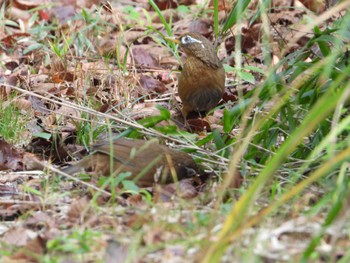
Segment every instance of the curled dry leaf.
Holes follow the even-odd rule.
[[[4,65],[6,68],[6,69],[11,71],[11,72],[16,69],[19,65],[18,61],[12,61],[14,60],[10,61],[9,61],[4,64]]]
[[[29,10],[39,6],[42,5],[42,1],[38,0],[15,0],[14,2],[13,0],[13,5],[18,8],[24,10]]]

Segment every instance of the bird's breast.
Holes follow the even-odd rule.
[[[204,63],[200,60],[192,57],[188,57],[185,64],[182,72],[179,77],[178,88],[179,95],[183,103],[192,103],[189,100],[195,96],[210,96],[210,94],[218,94],[220,99],[224,91],[225,83],[225,72],[223,66],[216,68],[211,67],[211,66]]]

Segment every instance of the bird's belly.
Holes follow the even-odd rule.
[[[223,68],[215,69],[211,69],[209,75],[207,70],[204,70],[200,68],[188,70],[187,71],[185,67],[184,70],[180,76],[178,84],[178,89],[179,95],[184,105],[194,111],[207,111],[215,107],[221,98],[224,91],[225,81],[225,74]]]

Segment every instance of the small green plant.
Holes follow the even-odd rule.
[[[95,124],[93,120],[90,119],[89,114],[82,112],[82,117],[83,121],[78,121],[76,122],[77,128],[77,136],[76,143],[84,145],[86,147],[97,140],[98,136],[104,132],[106,132],[108,129],[107,125],[105,125]]]
[[[84,230],[75,230],[70,234],[66,236],[62,237],[57,237],[59,238],[49,240],[46,245],[49,253],[60,253],[60,252],[73,254],[78,255],[91,252],[99,248],[99,244],[98,240],[100,239],[101,233],[97,232],[90,229]]]
[[[29,121],[30,114],[23,114],[19,108],[14,104],[14,97],[6,102],[0,100],[0,111],[1,115],[0,122],[0,136],[4,139],[9,142],[20,143],[27,143],[19,140],[23,140],[22,134],[27,131],[27,125]],[[10,104],[9,101],[13,101]]]

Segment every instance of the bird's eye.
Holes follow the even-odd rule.
[[[181,38],[181,42],[184,46],[185,45],[193,43],[197,43],[202,44],[202,41],[200,41],[188,35],[185,36]]]
[[[189,36],[185,36],[181,38],[182,45],[183,44],[187,44],[191,43],[191,37]]]

